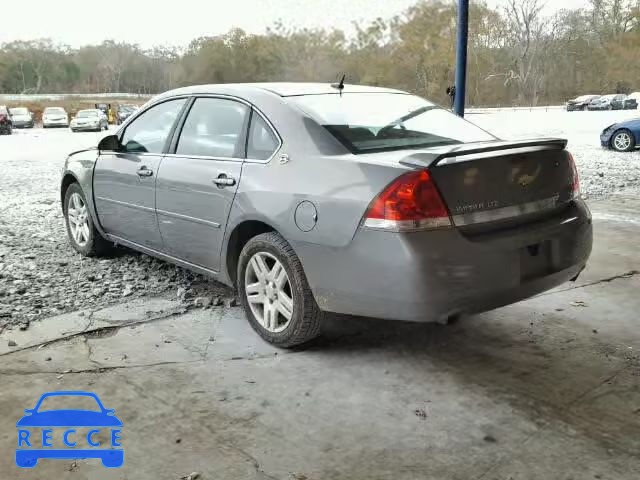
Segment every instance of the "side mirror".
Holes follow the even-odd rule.
[[[120,143],[117,135],[108,135],[101,139],[98,145],[98,151],[120,151]]]

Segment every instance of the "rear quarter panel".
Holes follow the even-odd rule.
[[[302,113],[284,104],[281,98],[259,102],[258,107],[274,125],[284,143],[269,163],[244,162],[240,184],[228,219],[223,256],[227,253],[228,240],[235,228],[244,221],[257,220],[266,223],[283,235],[297,252],[296,245],[301,243],[321,245],[330,248],[341,248],[347,246],[352,240],[369,203],[395,178],[410,168],[399,165],[397,159],[382,155],[352,155],[323,128]],[[305,200],[314,204],[317,212],[317,223],[311,231],[305,232],[297,227],[294,216],[297,206]],[[281,155],[286,155],[288,159],[284,163],[279,160]],[[304,266],[306,259],[300,258]]]

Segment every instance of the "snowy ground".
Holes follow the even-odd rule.
[[[105,260],[83,259],[73,251],[67,243],[59,201],[59,186],[60,172],[66,153],[95,145],[102,134],[86,133],[73,134],[67,130],[34,130],[17,131],[11,136],[0,136],[0,253],[0,331],[3,324],[27,323],[31,320],[52,315],[64,311],[112,303],[125,297],[152,294],[183,288],[187,293],[215,289],[214,295],[229,293],[219,285],[177,267],[131,252],[124,252],[115,258]],[[616,121],[640,116],[638,111],[626,112],[501,111],[490,113],[469,114],[470,120],[504,138],[517,138],[537,136],[566,137],[578,164],[583,191],[589,197],[603,197],[618,189],[640,187],[640,152],[621,154],[602,149],[599,144],[599,131]]]

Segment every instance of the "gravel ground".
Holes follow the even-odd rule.
[[[124,249],[110,259],[84,259],[74,252],[67,242],[58,193],[60,172],[65,156],[72,151],[95,145],[102,134],[84,133],[73,134],[67,130],[35,130],[16,131],[12,136],[0,136],[0,277],[0,330],[7,325],[21,325],[24,329],[30,321],[71,310],[99,307],[131,297],[168,292],[188,298],[203,295],[224,296],[230,293],[225,287],[182,269]],[[505,138],[519,138],[535,136],[556,136],[568,138],[570,150],[574,153],[581,176],[582,189],[587,197],[601,197],[623,188],[640,186],[640,152],[621,154],[602,149],[599,144],[599,131],[618,120],[639,116],[639,112],[624,112],[502,111],[500,112],[468,115],[470,120]]]

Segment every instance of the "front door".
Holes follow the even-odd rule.
[[[204,97],[195,99],[186,118],[175,147],[175,153],[168,154],[163,158],[156,183],[156,205],[160,232],[167,253],[185,261],[215,271],[220,269],[220,253],[228,216],[240,179],[248,119],[250,110],[247,105],[230,99]]]
[[[121,148],[116,152],[101,152],[94,169],[94,196],[98,217],[104,229],[108,233],[146,247],[159,250],[163,248],[155,210],[155,189],[157,176],[162,157],[168,142],[169,135],[187,100],[183,98],[168,101],[154,106],[144,112],[127,126],[120,139]]]

